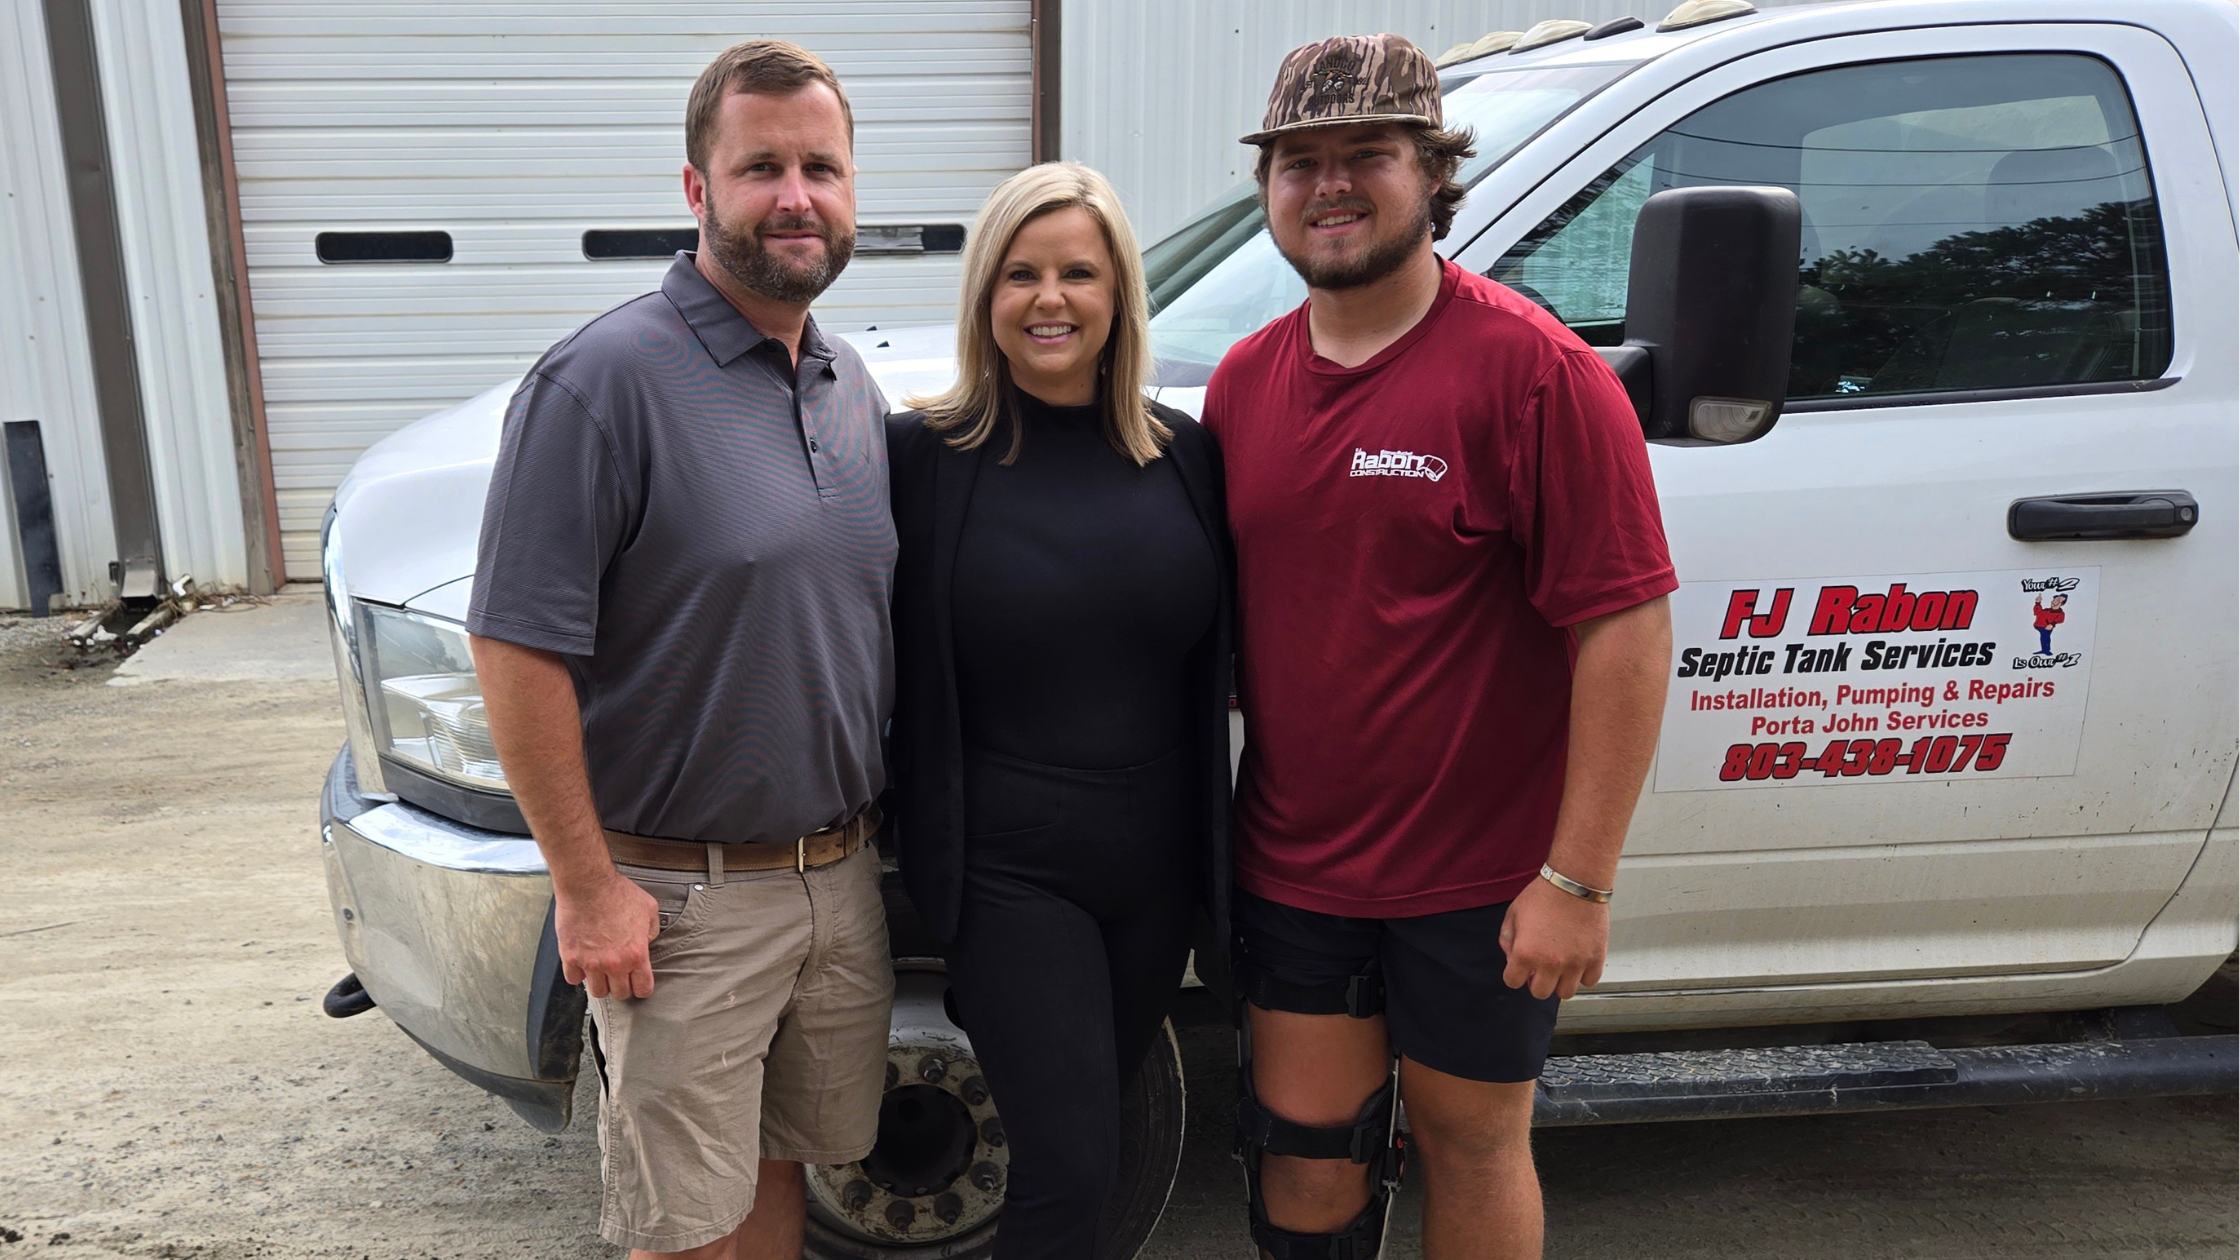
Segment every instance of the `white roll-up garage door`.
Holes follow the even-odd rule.
[[[597,312],[655,286],[667,260],[587,259],[586,232],[691,227],[680,189],[683,104],[691,82],[716,52],[747,37],[791,38],[827,59],[848,87],[858,127],[859,223],[938,229],[923,239],[949,248],[995,182],[1030,162],[1031,68],[1029,0],[456,0],[441,3],[220,0],[219,22],[287,571],[296,580],[317,575],[318,524],[335,486],[364,447],[399,426],[523,371],[547,346]],[[866,231],[858,258],[818,306],[819,321],[834,329],[951,319],[958,264],[955,253],[873,254],[879,233]],[[322,262],[317,238],[325,232],[331,257],[399,252],[422,261]],[[891,248],[922,240],[907,230],[883,234]]]

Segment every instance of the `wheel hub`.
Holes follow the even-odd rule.
[[[810,1209],[824,1224],[862,1241],[889,1244],[930,1244],[961,1238],[991,1221],[1000,1209],[1007,1179],[1009,1153],[1003,1129],[968,1038],[945,1011],[946,976],[937,971],[899,970],[877,1141],[871,1153],[856,1163],[808,1167]]]

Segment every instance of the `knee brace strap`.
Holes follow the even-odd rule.
[[[1344,1014],[1356,1019],[1368,1019],[1384,1012],[1385,992],[1381,976],[1372,972],[1314,984],[1298,984],[1272,976],[1240,951],[1236,957],[1233,974],[1240,993],[1246,1000],[1264,1010],[1309,1014]]]
[[[1372,1164],[1389,1149],[1397,1082],[1391,1079],[1365,1102],[1351,1125],[1307,1126],[1277,1116],[1260,1103],[1252,1088],[1248,1070],[1241,1080],[1237,1110],[1238,1140],[1268,1153],[1308,1159],[1345,1159],[1355,1164]]]
[[[1392,1191],[1388,1185],[1375,1186],[1370,1204],[1341,1231],[1328,1234],[1305,1234],[1281,1229],[1268,1223],[1257,1209],[1253,1213],[1251,1232],[1254,1242],[1276,1260],[1371,1260],[1380,1253]]]

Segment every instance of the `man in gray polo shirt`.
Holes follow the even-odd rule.
[[[469,620],[491,728],[508,780],[552,872],[563,972],[589,989],[601,1069],[602,1234],[634,1254],[757,1260],[801,1255],[804,1162],[844,1163],[865,1157],[875,1140],[893,984],[872,834],[883,773],[879,741],[893,694],[888,594],[896,543],[888,511],[882,399],[853,350],[820,334],[807,308],[847,263],[855,239],[851,117],[842,87],[821,60],[791,44],[760,40],[728,50],[703,72],[687,103],[685,193],[702,229],[698,255],[680,254],[657,291],[601,315],[545,354],[512,399],[489,492]]]

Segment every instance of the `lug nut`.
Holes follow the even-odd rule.
[[[969,1180],[977,1188],[986,1193],[994,1194],[1002,1184],[1001,1170],[993,1163],[988,1161],[980,1161],[973,1164],[968,1173]]]
[[[982,1122],[979,1130],[982,1140],[992,1147],[1003,1147],[1006,1142],[1006,1133],[1000,1117],[992,1116]]]
[[[947,1063],[939,1057],[934,1055],[927,1055],[918,1062],[918,1074],[927,1084],[939,1084],[947,1075]]]
[[[890,1061],[886,1064],[884,1089],[893,1090],[899,1083],[899,1071],[894,1062]]]
[[[890,1226],[898,1232],[908,1230],[914,1222],[916,1215],[916,1207],[907,1200],[897,1199],[890,1202],[885,1211],[885,1217]]]
[[[961,1198],[954,1193],[943,1193],[935,1199],[932,1210],[935,1216],[945,1225],[952,1225],[960,1218],[963,1206]]]
[[[844,1209],[852,1213],[858,1213],[868,1206],[874,1195],[873,1187],[866,1181],[860,1178],[849,1181],[841,1191],[841,1202]]]
[[[989,1097],[989,1090],[983,1076],[973,1075],[965,1080],[961,1087],[962,1096],[969,1106],[977,1107],[985,1104]]]

